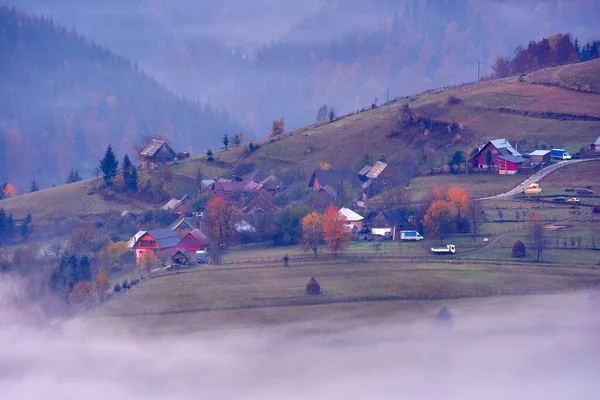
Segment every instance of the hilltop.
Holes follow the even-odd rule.
[[[574,154],[594,141],[600,134],[600,94],[575,90],[567,85],[540,85],[542,77],[560,76],[568,82],[595,87],[600,72],[600,59],[584,63],[575,64],[541,70],[523,78],[514,77],[485,81],[432,91],[415,96],[395,100],[388,104],[338,117],[332,122],[316,124],[256,143],[260,148],[251,153],[245,148],[236,148],[216,153],[215,158],[230,167],[246,163],[265,171],[273,169],[300,171],[305,177],[323,161],[337,169],[357,171],[365,162],[381,158],[402,168],[407,159],[416,162],[422,172],[445,165],[451,154],[460,149],[467,155],[474,149],[493,138],[506,138],[522,152],[555,147],[565,148]]]
[[[172,93],[143,71],[136,63],[98,46],[73,30],[69,31],[48,18],[31,16],[14,8],[0,6],[0,88],[0,182],[11,182],[21,191],[25,190],[34,176],[42,188],[64,182],[70,169],[75,167],[85,177],[91,176],[108,143],[112,143],[114,150],[121,156],[146,136],[162,136],[170,140],[176,151],[199,151],[193,146],[200,141],[207,146],[213,146],[220,142],[221,131],[235,131],[240,128],[227,114],[213,110],[208,106],[186,100]]]

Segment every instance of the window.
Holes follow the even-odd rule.
[[[153,240],[141,240],[141,247],[154,247],[156,242]]]

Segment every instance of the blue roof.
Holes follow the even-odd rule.
[[[169,228],[164,228],[160,229],[157,229],[146,232],[151,235],[157,242],[161,248],[175,247],[181,240],[176,232],[173,231]]]

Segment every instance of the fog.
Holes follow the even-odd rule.
[[[221,330],[216,327],[198,327],[200,332],[189,334],[130,333],[141,327],[127,326],[131,322],[104,320],[83,316],[49,325],[28,323],[22,309],[10,311],[5,290],[0,318],[0,392],[3,398],[28,399],[55,399],[76,398],[99,399],[297,399],[316,398],[345,399],[389,398],[432,399],[596,399],[599,387],[597,365],[600,349],[597,333],[597,314],[587,294],[490,299],[449,304],[454,316],[453,325],[436,325],[433,308],[414,317],[401,313],[376,323],[337,314],[327,321],[308,321],[292,325]]]

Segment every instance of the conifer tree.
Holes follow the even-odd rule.
[[[35,192],[39,190],[39,186],[37,184],[35,177],[31,180],[30,192]]]
[[[116,176],[118,167],[118,162],[112,149],[112,147],[109,143],[104,158],[100,162],[100,169],[103,174],[103,178],[107,186],[112,186],[112,179]]]
[[[129,183],[127,187],[130,191],[135,192],[137,192],[138,188],[138,177],[137,168],[134,166],[131,171],[130,179]]]

